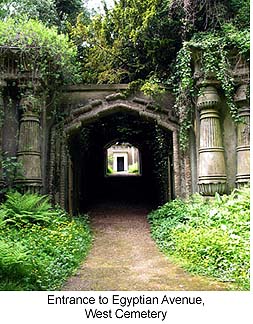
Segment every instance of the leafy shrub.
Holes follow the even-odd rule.
[[[52,209],[46,197],[42,196],[28,194],[22,195],[18,193],[10,193],[5,203],[0,206],[0,290],[50,290],[59,289],[66,279],[78,266],[88,252],[91,242],[91,235],[88,218],[84,216],[71,219],[62,209]]]
[[[24,272],[22,268],[24,268],[24,265],[27,261],[27,254],[24,248],[21,244],[17,243],[11,244],[7,242],[7,243],[1,240],[0,241],[0,265],[2,272],[3,273],[10,272],[9,276],[10,275],[19,275]]]
[[[48,28],[40,22],[36,20],[21,17],[16,19],[10,18],[0,22],[0,45],[5,49],[9,47],[17,47],[20,58],[29,57],[29,60],[24,64],[19,63],[18,67],[20,71],[29,70],[35,71],[38,69],[43,80],[45,83],[47,80],[47,87],[54,86],[51,82],[67,82],[65,83],[76,81],[78,77],[78,70],[79,66],[76,60],[77,56],[77,48],[69,40],[67,35],[60,34],[55,27]]]
[[[53,217],[57,215],[57,212],[53,210],[49,202],[49,198],[46,196],[41,196],[34,194],[32,195],[27,193],[23,195],[18,192],[11,192],[6,195],[7,199],[5,203],[2,204],[1,209],[1,214],[5,222],[9,223],[16,226],[19,226],[25,223],[49,223]]]
[[[236,289],[249,289],[249,261],[250,248],[249,244],[250,222],[250,192],[249,188],[244,188],[240,189],[235,189],[230,196],[219,196],[217,193],[215,199],[209,201],[198,195],[192,196],[188,201],[176,200],[166,204],[148,216],[151,225],[152,235],[157,242],[162,251],[176,260],[189,270],[217,278],[222,281],[233,282]]]

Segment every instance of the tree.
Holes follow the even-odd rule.
[[[181,45],[180,32],[180,21],[174,21],[168,17],[168,12],[170,1],[158,0],[149,0],[145,1],[139,0],[119,0],[111,10],[107,9],[105,15],[98,15],[93,18],[91,24],[85,26],[80,19],[72,31],[72,35],[75,40],[82,48],[82,54],[84,70],[84,80],[87,82],[111,83],[118,82],[127,82],[142,78],[146,78],[157,73],[162,77],[166,76],[168,72],[168,67]]]
[[[10,16],[25,16],[28,18],[37,19],[44,23],[45,25],[50,26],[58,26],[59,29],[66,32],[67,28],[66,27],[67,23],[74,24],[79,13],[83,12],[88,17],[88,12],[85,6],[85,1],[79,0],[39,0],[41,1],[33,0],[0,0],[3,4],[0,14],[2,18]]]
[[[45,23],[49,25],[55,24],[56,22],[56,13],[55,9],[54,2],[53,0],[43,0],[39,1],[33,0],[18,0],[20,1],[12,0],[3,0],[4,2],[4,10],[2,13],[2,17],[15,16],[21,15],[21,16],[25,14],[27,17],[31,17],[35,19],[38,19]]]
[[[249,24],[249,0],[162,0],[134,0],[118,0],[112,9],[108,10],[105,5],[105,15],[95,15],[89,25],[79,16],[76,26],[71,31],[72,38],[79,45],[79,52],[83,65],[83,78],[85,82],[113,83],[118,82],[130,82],[137,79],[145,79],[149,78],[162,81],[168,78],[172,71],[170,67],[175,60],[176,55],[185,40],[189,40],[198,32],[222,32],[224,24],[231,22],[236,27],[247,28]],[[244,14],[248,9],[248,15]]]
[[[80,0],[54,0],[56,10],[58,15],[60,19],[64,20],[66,19],[72,23],[75,23],[76,18],[78,14],[84,10],[84,1]]]
[[[182,24],[183,30],[184,38],[190,39],[194,33],[199,32],[214,30],[219,30],[225,22],[231,21],[239,27],[242,28],[249,27],[250,17],[250,0],[172,0],[170,7],[170,14],[174,15],[174,19],[179,15],[182,17],[183,25]]]

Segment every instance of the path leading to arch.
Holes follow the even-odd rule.
[[[118,205],[100,205],[91,211],[92,221],[95,237],[93,246],[88,257],[75,276],[71,277],[61,290],[94,290],[98,291],[121,290],[137,291],[176,290],[225,290],[226,286],[221,283],[195,276],[189,274],[179,267],[170,262],[158,249],[156,245],[150,236],[149,225],[146,219],[148,209],[141,207],[132,207],[134,206]]]

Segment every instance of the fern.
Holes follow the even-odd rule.
[[[50,223],[53,217],[57,215],[57,212],[53,210],[49,202],[49,196],[42,196],[35,194],[24,193],[23,195],[18,192],[11,192],[6,195],[7,199],[4,204],[2,204],[0,211],[0,223],[2,216],[2,221],[17,226],[24,224],[33,223]]]
[[[0,280],[3,275],[5,279],[18,278],[25,276],[29,273],[31,265],[28,254],[24,247],[19,243],[15,242],[15,243],[6,242],[0,239]]]

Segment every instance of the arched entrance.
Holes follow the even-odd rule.
[[[73,211],[83,212],[91,204],[103,200],[130,202],[143,202],[156,206],[174,197],[173,174],[173,154],[172,133],[168,130],[164,130],[153,121],[145,121],[135,115],[128,112],[117,112],[100,118],[83,126],[76,132],[69,136],[68,144],[73,172],[73,187],[71,190],[73,193]],[[141,158],[141,173],[136,176],[130,176],[126,173],[115,173],[114,176],[108,176],[105,171],[107,165],[105,156],[108,145],[114,142],[123,143],[129,143],[138,148]]]
[[[114,95],[115,100],[91,100],[89,104],[77,107],[70,110],[64,124],[62,136],[58,136],[56,130],[58,126],[53,126],[51,140],[49,190],[55,201],[72,213],[85,212],[90,205],[102,200],[119,200],[127,202],[141,202],[148,203],[155,207],[179,195],[180,185],[180,172],[178,140],[178,127],[175,121],[171,121],[167,113],[150,109],[144,101],[130,100],[122,100],[118,95]],[[139,150],[141,172],[136,176],[126,176],[118,175],[111,177],[106,174],[107,164],[106,151],[109,146],[116,143],[128,143]]]

